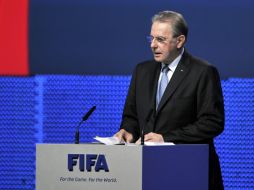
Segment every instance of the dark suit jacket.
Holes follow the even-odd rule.
[[[215,152],[213,142],[213,138],[220,134],[224,128],[224,106],[220,78],[216,68],[204,61],[192,56],[185,51],[172,77],[156,110],[156,99],[157,85],[161,67],[161,63],[153,61],[147,61],[137,65],[133,74],[125,104],[121,126],[124,129],[133,134],[135,141],[139,138],[143,128],[145,134],[151,132],[159,133],[163,136],[164,140],[176,143],[206,143],[210,145],[210,189],[223,189],[221,176],[218,158]]]

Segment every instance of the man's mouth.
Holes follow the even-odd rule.
[[[154,56],[159,56],[163,53],[158,52],[154,52]]]

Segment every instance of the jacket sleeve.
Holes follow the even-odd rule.
[[[122,117],[122,121],[120,127],[120,129],[124,129],[132,134],[134,138],[134,140],[137,140],[139,136],[139,129],[138,118],[136,108],[136,81],[137,73],[136,75],[137,68],[136,68],[133,73],[132,76],[128,92],[125,103]]]
[[[178,143],[190,143],[209,142],[215,137],[221,133],[224,129],[224,105],[221,84],[220,78],[218,72],[216,68],[212,66],[209,66],[201,73],[200,78],[197,84],[196,103],[196,107],[197,111],[196,120],[192,123],[182,126],[171,131],[167,134],[163,136],[164,140],[173,142]]]

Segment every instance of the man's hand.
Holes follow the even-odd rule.
[[[162,135],[155,133],[151,132],[147,134],[144,136],[144,141],[147,142],[164,142],[164,140],[162,136]],[[141,144],[141,138],[139,138],[137,142],[136,140],[136,144]]]
[[[121,129],[121,130],[114,135],[114,136],[119,138],[120,140],[124,140],[125,142],[130,143],[133,141],[133,135],[125,130],[123,129]]]

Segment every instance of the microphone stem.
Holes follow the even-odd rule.
[[[96,106],[93,106],[86,114],[82,119],[76,129],[75,138],[75,144],[79,144],[80,138],[80,134],[79,129],[82,123],[87,120],[96,108]]]
[[[79,144],[79,140],[80,138],[78,129],[75,134],[75,144]]]
[[[84,120],[80,121],[79,125],[77,127],[75,135],[75,144],[79,144],[80,139],[80,135],[79,130],[80,127],[83,122],[83,121]]]
[[[144,129],[142,129],[141,140],[141,145],[144,145]]]

